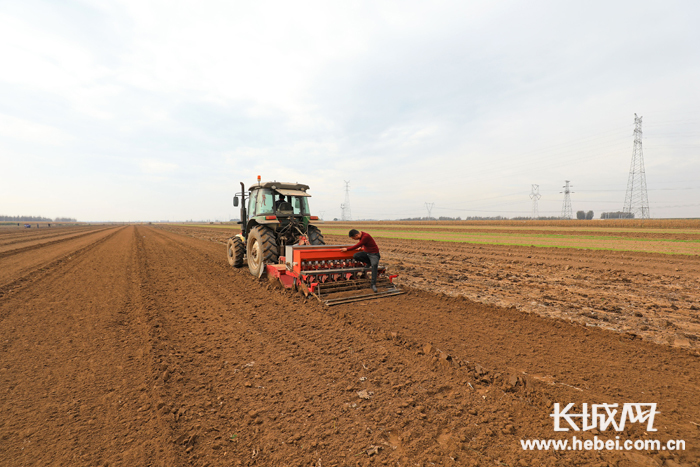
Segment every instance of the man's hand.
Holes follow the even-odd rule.
[[[342,252],[346,252],[347,250],[347,248],[341,248],[340,251]]]

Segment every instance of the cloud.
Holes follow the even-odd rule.
[[[37,143],[46,146],[61,146],[73,141],[75,137],[67,133],[56,127],[11,116],[0,114],[0,135],[7,143],[7,140],[17,140],[30,143]]]
[[[178,170],[179,166],[176,164],[170,163],[160,160],[154,160],[141,160],[139,164],[141,171],[148,174],[157,174],[161,175]]]

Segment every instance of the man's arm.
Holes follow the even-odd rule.
[[[345,252],[346,251],[351,251],[357,249],[358,249],[363,246],[367,241],[367,237],[363,235],[359,242],[355,245],[351,247],[345,248],[341,248],[341,251]]]

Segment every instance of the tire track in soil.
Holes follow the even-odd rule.
[[[66,226],[36,229],[36,228],[27,229],[23,228],[6,227],[0,226],[0,245],[6,245],[12,243],[21,242],[43,237],[49,234],[59,234],[71,231],[78,231],[93,228],[93,229],[97,226],[85,225],[77,225],[75,226]]]
[[[382,446],[381,462],[426,462],[451,463],[457,458],[464,466],[486,461],[545,465],[602,460],[629,462],[629,457],[612,454],[522,453],[517,440],[524,437],[553,438],[550,416],[552,401],[605,402],[624,394],[576,390],[564,385],[549,385],[508,366],[508,348],[500,359],[488,359],[490,353],[504,350],[492,347],[488,335],[476,335],[473,341],[484,348],[482,364],[468,362],[466,358],[475,359],[458,345],[448,359],[451,338],[462,344],[465,337],[454,322],[425,326],[445,304],[442,298],[429,295],[404,297],[389,308],[377,303],[332,311],[266,287],[249,276],[246,270],[233,270],[223,260],[223,247],[150,228],[143,230],[154,242],[145,241],[151,287],[146,296],[156,297],[150,308],[163,311],[157,314],[158,328],[169,337],[159,342],[164,381],[163,399],[171,401],[166,411],[172,413],[179,440],[194,465],[224,465],[232,458],[242,465],[308,465],[319,459],[340,465],[369,462],[368,446]],[[544,341],[542,360],[553,359],[562,351]],[[422,345],[444,334],[448,336],[442,351]],[[462,313],[470,313],[480,306],[461,301],[451,303]],[[364,388],[375,393],[368,402],[357,397],[357,391]],[[675,417],[669,436],[678,433],[681,422]],[[489,371],[483,361],[498,365]],[[558,366],[568,368],[573,362],[563,361]],[[607,335],[608,344],[619,336]],[[529,324],[539,328],[545,320]],[[624,435],[635,435],[634,426]]]
[[[104,233],[107,234],[96,239],[92,242],[75,250],[70,251],[66,254],[64,249],[58,254],[52,254],[51,257],[56,259],[47,263],[41,263],[33,269],[25,267],[19,275],[15,269],[15,276],[11,278],[10,282],[4,284],[0,284],[0,299],[17,293],[28,287],[37,285],[42,279],[54,273],[54,268],[79,256],[87,253],[99,245],[105,242],[116,234],[119,230],[114,228]],[[40,296],[44,294],[43,290],[35,288],[31,288],[29,293],[33,296]],[[4,311],[0,311],[0,322],[13,310],[9,308]]]
[[[58,235],[60,238],[48,241],[42,241],[57,237],[54,235],[44,235],[37,239],[34,239],[19,243],[29,243],[29,245],[16,247],[4,248],[6,245],[0,245],[0,259],[11,256],[17,255],[27,251],[48,247],[75,239],[78,239],[89,235],[93,233],[111,229],[113,227],[108,227],[84,232],[78,232],[64,233],[64,235]]]
[[[4,251],[8,249],[9,246],[24,243],[65,236],[82,232],[89,230],[95,230],[95,227],[90,227],[86,226],[84,227],[64,228],[38,229],[30,234],[29,232],[22,232],[14,236],[4,235],[0,234],[0,249]]]
[[[16,293],[0,298],[0,309],[7,317],[0,325],[0,414],[0,465],[14,466],[25,465],[177,465],[180,461],[163,434],[168,428],[157,415],[150,387],[150,367],[148,360],[147,332],[138,293],[136,251],[132,228],[125,227],[99,240],[69,261],[59,262],[40,278],[29,283]]]
[[[54,242],[49,245],[34,245],[14,254],[0,257],[0,291],[5,290],[10,287],[23,277],[30,275],[38,269],[45,268],[59,260],[69,258],[73,252],[79,251],[115,231],[116,227],[110,227]]]

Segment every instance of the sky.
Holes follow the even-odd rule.
[[[248,186],[258,178],[308,184],[312,211],[327,220],[340,218],[348,181],[351,219],[397,219],[430,215],[454,217],[485,216],[524,217],[533,215],[532,184],[540,185],[539,216],[561,215],[565,180],[570,180],[572,211],[621,211],[633,154],[634,115],[642,116],[642,144],[650,212],[652,218],[700,217],[700,3],[693,1],[376,1],[194,1],[0,0],[0,215],[36,215],[92,221],[227,220],[239,216],[231,201],[241,182]]]

